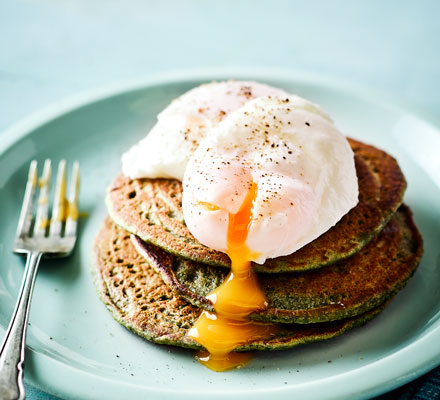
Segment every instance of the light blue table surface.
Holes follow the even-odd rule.
[[[4,130],[31,114],[67,98],[115,84],[179,72],[215,70],[269,71],[282,70],[317,75],[376,90],[407,103],[423,116],[438,123],[440,119],[440,1],[351,1],[347,0],[321,1],[230,1],[66,0],[0,0],[0,141]],[[44,393],[28,389],[28,399],[49,399]]]

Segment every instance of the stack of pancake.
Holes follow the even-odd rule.
[[[402,203],[406,184],[405,179],[395,159],[378,148],[348,139],[354,153],[359,186],[359,203],[332,228],[315,240],[291,255],[268,260],[262,265],[254,264],[260,284],[267,297],[268,308],[249,315],[250,319],[280,324],[277,333],[268,339],[251,341],[238,347],[237,351],[286,349],[297,345],[334,337],[371,319],[379,313],[396,293],[403,288],[418,266],[423,251],[422,238],[413,221],[410,209]],[[109,214],[95,240],[93,271],[99,295],[116,320],[137,334],[154,342],[197,349],[202,347],[186,334],[203,310],[214,312],[213,306],[206,296],[223,282],[229,271],[230,261],[226,254],[205,247],[192,236],[185,224],[182,213],[182,186],[180,181],[169,179],[130,179],[120,174],[109,188],[106,201]]]

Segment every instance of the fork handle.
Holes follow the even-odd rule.
[[[21,400],[25,398],[25,393],[23,383],[23,366],[25,355],[25,342],[30,303],[37,271],[42,252],[28,252],[27,259],[22,283],[18,299],[0,351],[0,400]]]

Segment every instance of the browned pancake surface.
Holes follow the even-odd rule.
[[[196,349],[201,347],[196,342],[186,336],[188,330],[197,319],[201,311],[173,293],[149,264],[134,248],[128,233],[107,219],[99,232],[95,241],[92,270],[99,295],[116,320],[137,334],[154,342]],[[332,338],[341,334],[348,330],[365,323],[379,313],[383,309],[384,305],[359,316],[338,321],[306,325],[281,324],[276,335],[266,340],[259,340],[242,345],[236,350],[278,350],[290,348],[298,345]]]
[[[312,269],[333,263],[354,254],[367,244],[384,226],[401,203],[406,185],[404,177],[395,159],[379,149],[350,139],[349,141],[355,153],[355,162],[360,188],[359,203],[332,228],[311,243],[291,255],[268,260],[262,265],[254,264],[254,268],[260,272],[274,273]],[[191,234],[184,223],[181,206],[182,190],[180,181],[168,179],[143,179],[131,180],[121,174],[109,188],[106,201],[110,215],[117,224],[146,241],[162,248],[166,251],[184,258],[207,264],[226,267],[230,266],[230,261],[226,254],[208,248],[199,243]]]

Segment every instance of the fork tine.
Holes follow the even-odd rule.
[[[45,236],[46,230],[49,224],[48,216],[49,202],[50,183],[51,177],[51,161],[48,159],[46,159],[44,165],[42,176],[39,182],[40,190],[38,201],[37,213],[36,216],[34,230],[34,236],[38,237]]]
[[[33,160],[30,165],[24,198],[20,215],[16,234],[16,238],[22,237],[24,235],[29,234],[31,224],[32,220],[32,206],[34,194],[37,182],[37,161]]]
[[[63,224],[65,220],[66,210],[66,164],[65,160],[60,160],[58,167],[53,207],[52,216],[50,224],[50,236],[60,236]]]
[[[73,166],[73,168],[70,186],[68,203],[68,207],[67,218],[66,223],[65,236],[73,236],[76,234],[78,215],[78,199],[80,178],[79,167],[79,163],[76,161]]]

